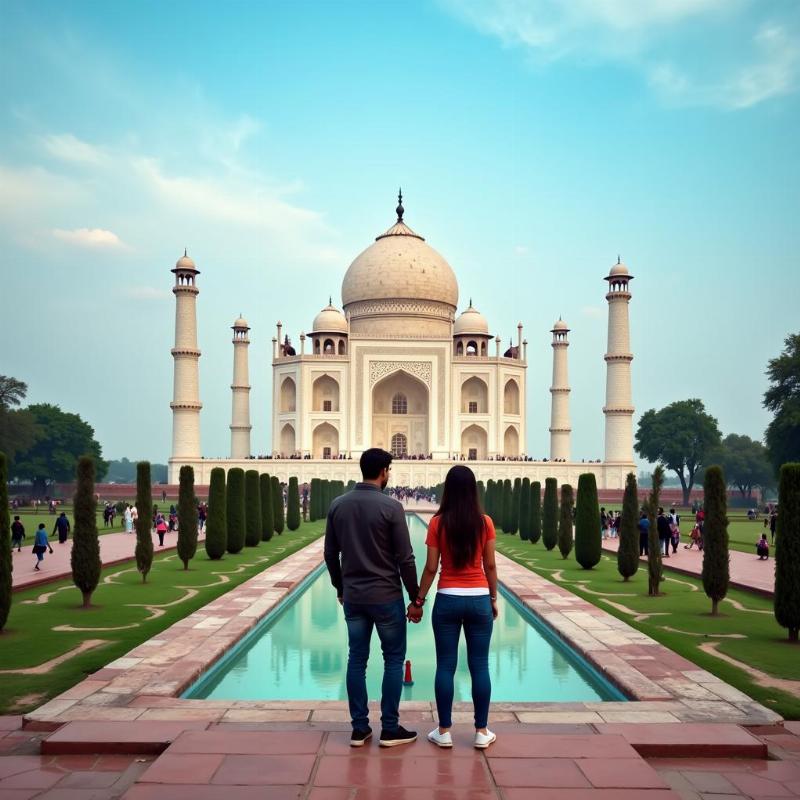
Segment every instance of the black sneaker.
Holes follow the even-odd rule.
[[[372,731],[369,727],[364,730],[353,730],[351,734],[350,745],[352,747],[362,747],[372,736]]]
[[[417,737],[417,733],[413,731],[409,731],[401,726],[394,730],[382,730],[379,743],[381,747],[392,747],[409,743],[415,741]]]

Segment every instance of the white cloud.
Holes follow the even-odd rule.
[[[602,319],[606,316],[606,311],[603,307],[597,306],[585,306],[580,309],[582,315],[591,319]]]
[[[93,248],[120,248],[125,246],[121,239],[114,233],[108,230],[97,228],[82,228],[71,230],[59,229],[57,228],[52,231],[54,237],[60,240],[77,246]]]
[[[123,289],[123,295],[129,299],[147,301],[160,301],[169,299],[172,293],[168,290],[149,286],[133,286]]]
[[[71,133],[64,134],[51,134],[41,137],[42,145],[48,154],[60,160],[64,161],[90,165],[102,165],[108,162],[108,154],[101,148],[79,139]]]

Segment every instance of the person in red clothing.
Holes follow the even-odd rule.
[[[446,475],[441,506],[429,524],[427,538],[427,559],[416,604],[421,607],[442,564],[432,617],[437,659],[435,689],[439,726],[428,734],[428,740],[441,747],[452,747],[452,709],[459,640],[462,627],[466,640],[468,663],[471,677],[475,720],[475,748],[485,749],[498,738],[487,726],[491,694],[488,656],[494,620],[497,616],[497,572],[495,558],[495,530],[491,519],[482,513],[474,473],[466,466],[456,465]]]

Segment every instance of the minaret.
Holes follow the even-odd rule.
[[[632,419],[634,411],[631,389],[631,362],[633,358],[630,345],[628,305],[630,300],[629,282],[633,277],[619,258],[607,277],[609,288],[606,298],[609,305],[608,332],[608,344],[605,359],[607,366],[606,402],[603,411],[606,417],[605,430],[605,462],[610,463],[634,464]]]
[[[569,330],[567,324],[559,318],[552,329],[553,367],[551,396],[550,457],[552,461],[570,461],[570,443],[571,431],[569,411],[569,397],[570,391],[568,373],[568,336]]]
[[[231,454],[231,459],[244,459],[249,457],[251,453],[250,442],[251,426],[250,421],[249,396],[251,388],[249,384],[248,350],[250,341],[248,337],[249,325],[241,316],[232,325],[233,334],[234,356],[232,390]]]
[[[197,344],[196,299],[199,292],[195,282],[199,273],[194,262],[185,252],[172,271],[175,275],[175,284],[172,290],[176,298],[175,345],[171,352],[174,359],[174,387],[171,407],[173,411],[173,428],[172,459],[184,460],[201,458],[200,437],[200,411],[202,407],[199,397],[199,358],[201,354]]]

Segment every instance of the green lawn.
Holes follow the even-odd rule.
[[[557,549],[547,552],[540,542],[533,545],[518,538],[499,533],[497,543],[498,550],[533,571],[561,585],[706,669],[788,719],[800,719],[800,647],[787,644],[786,631],[775,622],[770,600],[748,592],[732,590],[721,606],[722,613],[717,619],[710,616],[711,601],[704,594],[701,580],[666,572],[666,579],[662,585],[663,596],[652,598],[647,595],[647,572],[642,569],[626,584],[616,570],[616,556],[605,555],[593,570],[583,570],[571,556],[564,561]],[[700,644],[715,643],[719,651],[774,678],[799,682],[783,689],[758,685],[744,670],[699,649]],[[642,614],[651,615],[637,621],[634,617]]]
[[[295,532],[286,531],[268,542],[216,561],[209,561],[201,543],[187,573],[173,552],[156,557],[147,583],[143,584],[133,562],[105,568],[91,610],[80,609],[80,593],[69,580],[14,593],[11,613],[5,630],[0,636],[0,713],[20,713],[36,707],[196,610],[319,537],[324,532],[324,520],[304,524]],[[104,640],[105,644],[71,658],[41,674],[20,674],[18,670],[37,666],[70,651],[87,639]]]

